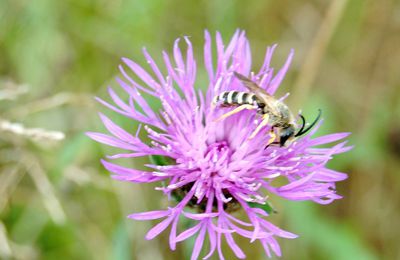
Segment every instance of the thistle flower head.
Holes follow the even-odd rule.
[[[317,146],[338,141],[346,137],[349,133],[339,133],[318,137],[313,137],[321,122],[306,135],[282,147],[276,145],[266,146],[270,138],[269,134],[271,126],[267,126],[260,131],[255,138],[249,139],[261,118],[255,111],[242,111],[219,122],[215,120],[231,109],[212,105],[213,98],[222,92],[231,90],[248,91],[234,75],[234,71],[245,75],[270,94],[274,94],[286,74],[293,55],[292,50],[283,66],[278,72],[269,66],[276,45],[267,48],[263,65],[258,72],[252,72],[250,47],[243,31],[237,31],[227,46],[223,43],[220,34],[216,34],[216,61],[212,56],[212,40],[209,33],[205,31],[204,65],[208,75],[208,87],[206,93],[198,90],[197,65],[189,39],[185,36],[186,54],[179,47],[179,39],[175,41],[172,58],[164,51],[162,55],[165,66],[159,67],[144,48],[143,52],[149,66],[146,70],[133,61],[123,58],[124,66],[119,66],[124,79],[116,79],[120,86],[129,98],[129,102],[125,102],[109,87],[109,93],[114,104],[98,99],[100,103],[116,112],[141,123],[150,142],[139,138],[140,127],[134,132],[124,130],[103,114],[99,115],[110,134],[88,133],[91,138],[99,142],[122,149],[128,152],[108,156],[108,161],[102,160],[104,166],[118,180],[138,183],[159,182],[165,184],[157,188],[171,200],[170,207],[161,210],[133,214],[128,217],[137,220],[162,220],[147,233],[146,239],[152,239],[170,227],[169,243],[172,250],[176,249],[176,243],[196,235],[192,259],[198,259],[207,235],[211,250],[203,256],[206,260],[217,250],[220,258],[224,259],[221,244],[224,238],[238,258],[245,258],[245,254],[235,242],[234,237],[238,235],[261,243],[267,255],[271,257],[271,250],[280,257],[281,253],[276,237],[295,239],[295,234],[283,230],[267,221],[270,211],[265,209],[269,204],[268,194],[274,194],[289,200],[310,200],[320,204],[327,204],[341,197],[335,191],[335,182],[346,179],[348,175],[326,168],[326,164],[334,155],[349,150],[345,142],[340,142],[329,148],[322,148]],[[133,158],[143,156],[160,156],[169,159],[170,163],[160,165],[155,163],[146,165],[150,170],[146,171],[124,167],[110,161],[117,158]],[[162,107],[159,111],[154,111],[145,99],[146,94],[159,100]],[[194,224],[186,230],[179,232],[178,225],[181,217],[191,219]],[[248,217],[240,220],[234,213],[242,209]],[[126,67],[133,71],[135,78],[130,77],[126,71]]]

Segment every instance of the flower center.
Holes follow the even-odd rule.
[[[203,171],[202,178],[207,177],[207,178],[212,177],[211,174],[215,175],[215,173],[217,173],[221,174],[221,169],[226,168],[230,162],[230,158],[232,154],[232,150],[231,149],[226,141],[220,141],[209,145],[207,150],[205,154],[204,155],[204,161],[206,165],[207,170]],[[199,168],[203,168],[205,167],[201,167]],[[208,176],[203,176],[206,175]]]
[[[229,157],[231,154],[230,148],[227,142],[225,141],[219,141],[221,142],[216,142],[208,146],[207,153],[206,151],[205,157],[207,158],[211,158],[211,161],[214,162],[214,163],[223,161],[229,159]]]
[[[198,169],[201,173],[195,182],[192,182],[185,185],[174,190],[172,194],[178,202],[182,201],[187,195],[196,182],[196,187],[202,187],[200,188],[196,188],[196,192],[190,199],[187,206],[195,209],[199,212],[205,212],[207,204],[209,198],[205,195],[209,189],[214,189],[214,181],[221,181],[221,178],[225,178],[224,176],[231,157],[232,151],[227,142],[225,141],[220,141],[209,145],[207,150],[204,155],[204,160],[201,162],[197,162]],[[240,209],[240,205],[237,200],[233,197],[227,189],[220,189],[219,192],[222,192],[224,197],[232,199],[227,202],[223,202],[223,209],[228,212],[232,212]],[[218,211],[218,199],[213,197],[212,211]],[[198,201],[200,197],[201,201]]]

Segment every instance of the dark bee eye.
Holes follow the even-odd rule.
[[[259,103],[258,101],[257,106],[262,109],[265,107],[265,104],[260,102]]]
[[[289,127],[282,129],[280,136],[280,145],[281,147],[284,146],[287,140],[294,135],[294,128],[292,127]]]
[[[284,135],[286,136],[281,136],[280,139],[280,145],[281,147],[285,145],[286,141],[288,140],[290,136],[288,135]]]

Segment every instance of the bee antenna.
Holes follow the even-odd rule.
[[[296,137],[301,135],[301,133],[303,130],[305,126],[306,121],[303,115],[301,114],[298,115],[300,116],[302,121],[302,125],[300,129],[295,136]]]
[[[304,124],[300,130],[295,136],[296,137],[300,136],[306,133],[318,122],[320,118],[322,113],[321,109],[318,109],[319,112],[318,115],[311,125],[310,125],[305,129],[303,130],[304,126]]]

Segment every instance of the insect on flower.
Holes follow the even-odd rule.
[[[120,68],[123,78],[117,78],[118,84],[129,98],[127,103],[110,87],[109,93],[114,104],[98,98],[99,102],[110,109],[141,124],[135,132],[127,131],[101,113],[100,117],[110,134],[92,132],[86,133],[94,140],[123,150],[123,152],[108,156],[102,163],[114,179],[136,183],[160,183],[158,189],[170,200],[167,208],[153,211],[130,214],[129,218],[142,221],[160,219],[159,223],[148,231],[145,239],[152,239],[170,227],[169,242],[171,250],[175,250],[177,243],[195,236],[195,241],[191,259],[197,259],[201,255],[205,260],[217,252],[220,259],[224,259],[222,243],[224,239],[238,258],[245,258],[245,254],[235,241],[237,236],[260,242],[268,256],[281,255],[277,238],[294,239],[296,235],[279,228],[267,220],[271,212],[266,209],[270,202],[269,195],[274,194],[283,199],[299,201],[309,200],[321,204],[328,204],[342,197],[336,193],[335,184],[347,178],[346,174],[327,168],[326,164],[335,155],[352,149],[343,141],[350,133],[338,133],[316,137],[315,134],[322,123],[318,116],[314,123],[305,129],[305,120],[301,115],[302,125],[295,135],[295,123],[293,117],[284,103],[275,101],[274,94],[286,74],[293,55],[293,50],[282,68],[275,73],[269,65],[276,45],[267,48],[264,63],[258,72],[251,72],[251,56],[249,43],[243,31],[237,30],[229,43],[225,45],[220,34],[216,35],[216,61],[213,61],[211,35],[205,31],[204,65],[208,75],[208,88],[206,93],[195,90],[197,65],[189,38],[184,36],[187,48],[185,55],[179,46],[179,38],[174,45],[172,58],[163,51],[163,67],[158,66],[148,52],[143,50],[150,70],[143,68],[133,61],[125,58]],[[130,159],[142,156],[169,159],[162,163],[154,162],[147,165],[147,171],[122,166],[115,163],[114,159]],[[253,109],[245,109],[226,114],[214,101],[230,104],[251,105]],[[264,148],[270,141],[269,133],[272,126],[278,129],[279,143],[285,146],[273,145]],[[155,112],[146,100],[147,95],[160,101],[161,109]],[[263,115],[265,127],[255,126],[257,116],[256,109]],[[193,224],[183,231],[180,223],[185,217]],[[206,240],[209,244],[209,252],[201,251]],[[133,72],[134,78],[127,73],[126,66]],[[336,142],[331,147],[319,146]],[[241,75],[252,75],[251,80]],[[278,116],[278,111],[286,114]],[[241,210],[242,215],[234,215]]]
[[[284,146],[287,141],[305,134],[318,122],[321,114],[321,110],[319,110],[319,114],[312,124],[305,129],[304,129],[306,122],[304,116],[300,115],[302,122],[301,128],[295,133],[295,121],[293,116],[287,105],[280,100],[276,99],[248,78],[234,71],[234,75],[252,92],[239,92],[234,90],[222,92],[213,99],[213,106],[221,102],[222,102],[221,106],[238,106],[237,108],[223,115],[215,121],[218,122],[245,109],[250,110],[257,110],[257,113],[262,114],[262,121],[249,138],[250,139],[254,138],[261,129],[267,125],[271,126],[270,134],[271,138],[268,143],[267,147],[272,143],[276,144],[275,140],[276,136],[274,132],[274,128],[278,128],[279,142],[280,146]]]

